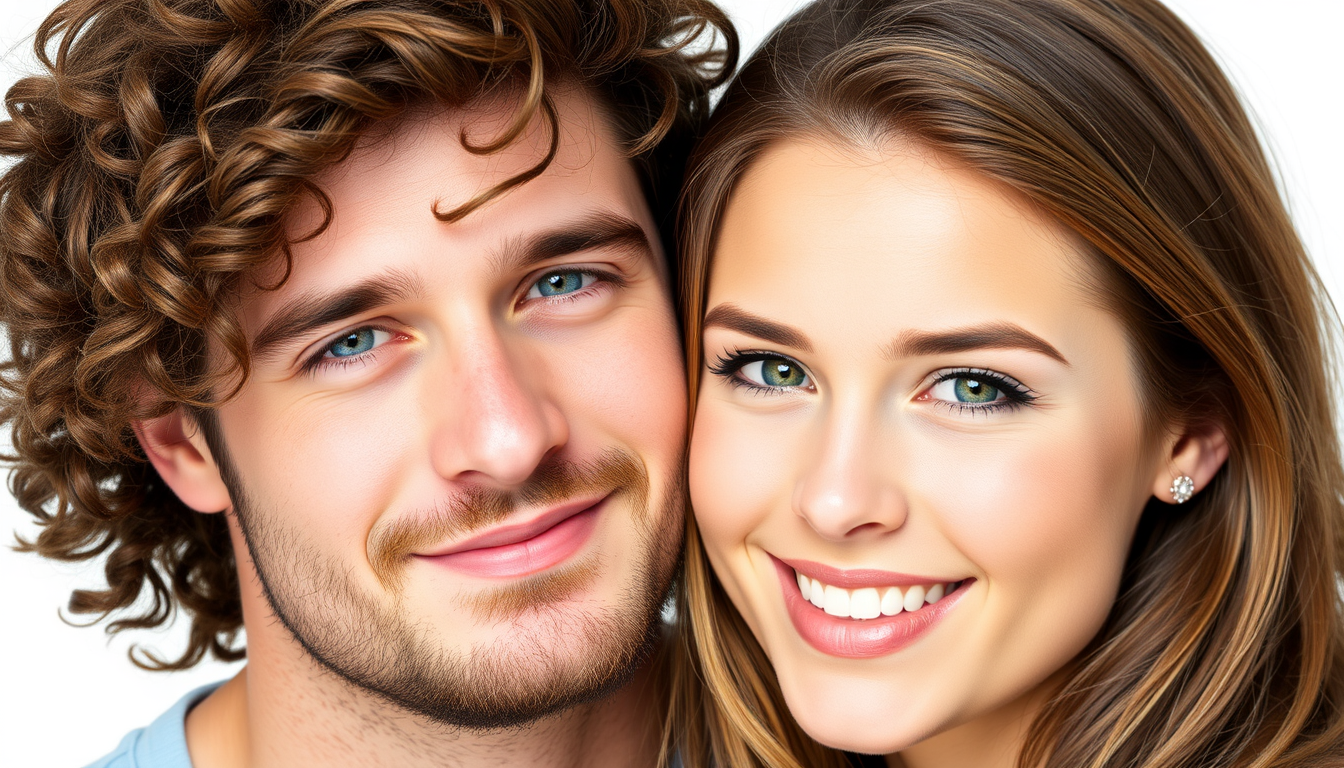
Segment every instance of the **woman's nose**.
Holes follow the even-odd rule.
[[[878,460],[871,419],[857,414],[852,418],[828,424],[824,434],[809,462],[800,473],[793,498],[794,510],[823,538],[838,541],[866,535],[878,535],[898,529],[904,524],[907,514],[906,500],[891,471]]]

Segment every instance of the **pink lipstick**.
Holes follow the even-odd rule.
[[[928,632],[957,605],[974,580],[951,581],[869,569],[843,570],[808,561],[796,560],[783,561],[772,556],[781,584],[785,605],[795,629],[806,642],[822,653],[845,658],[869,658],[893,653],[913,643]],[[895,594],[909,601],[890,607],[884,600],[881,610],[864,606],[866,619],[832,614],[837,609],[829,602],[825,609],[804,597],[801,582],[808,578],[808,589],[819,583],[829,584],[829,590],[857,590],[853,599],[858,600],[861,592],[873,592],[896,589]],[[924,602],[926,593],[933,595],[935,588],[940,595],[930,605]],[[840,596],[847,610],[850,593]],[[867,600],[877,599],[871,595],[862,595]],[[949,583],[954,587],[941,594]],[[853,615],[860,615],[856,604]]]

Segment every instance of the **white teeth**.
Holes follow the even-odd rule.
[[[867,619],[876,618],[881,614],[879,594],[875,588],[863,588],[852,591],[850,599],[849,612],[850,617],[856,619]]]
[[[812,584],[810,601],[816,608],[824,608],[825,603],[824,599],[825,587],[819,582],[813,579]]]
[[[899,588],[893,587],[889,587],[884,591],[881,601],[881,610],[882,614],[887,616],[896,615],[903,611],[903,594]]]
[[[911,587],[906,591],[903,604],[906,611],[913,611],[917,610],[924,604],[926,591],[923,586],[916,585]]]
[[[850,592],[844,589],[827,585],[824,591],[824,603],[823,610],[828,614],[841,617],[848,617],[850,608]]]
[[[801,573],[796,573],[799,589],[803,598],[830,615],[855,619],[870,619],[920,610],[923,606],[937,603],[958,586],[960,582],[913,585],[903,589],[898,587],[846,589],[824,584]]]

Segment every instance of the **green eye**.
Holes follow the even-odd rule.
[[[792,388],[809,386],[810,382],[808,375],[800,365],[788,359],[779,357],[767,357],[748,362],[739,369],[739,375],[744,379],[759,386],[774,388]]]
[[[935,372],[935,381],[928,389],[916,397],[917,401],[928,402],[950,407],[955,414],[985,414],[1031,406],[1040,397],[1034,391],[1011,376],[988,370],[967,368]]]
[[[1010,378],[997,373],[975,370],[949,371],[941,376],[920,399],[939,401],[966,409],[976,410],[1015,406],[1035,399],[1031,392]]]
[[[957,401],[965,403],[978,404],[993,402],[999,398],[1000,390],[996,387],[979,379],[963,377],[953,379],[953,392]]]
[[[762,361],[761,367],[762,379],[768,386],[793,387],[803,385],[806,381],[806,376],[800,367],[788,361],[776,359]]]

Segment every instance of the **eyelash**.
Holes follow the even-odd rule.
[[[1010,411],[1029,405],[1040,397],[1035,392],[1014,378],[984,368],[958,368],[941,372],[921,391],[926,393],[939,384],[960,378],[972,378],[989,384],[1004,394],[1004,400],[981,405],[948,402],[943,400],[930,400],[935,404],[953,409],[959,414]],[[735,374],[750,363],[768,359],[784,360],[806,371],[806,367],[786,355],[759,351],[733,351],[719,356],[708,368],[711,373],[724,379],[732,386],[764,395],[780,395],[798,387],[778,387],[762,386]]]
[[[999,411],[1011,411],[1029,405],[1039,398],[1038,394],[1012,377],[983,368],[959,368],[940,372],[921,392],[927,393],[940,383],[962,378],[970,378],[987,383],[1005,395],[1005,400],[978,405],[930,399],[936,405],[953,409],[959,414],[972,413],[987,413]]]
[[[366,365],[389,343],[399,338],[405,338],[405,334],[377,325],[365,324],[341,331],[302,364],[300,374],[311,375],[321,369],[342,369],[356,365]],[[389,334],[392,338],[382,344],[378,345],[367,351],[354,355],[339,357],[335,356],[327,357],[327,353],[343,339],[362,330],[380,331]]]
[[[523,294],[519,301],[544,301],[553,305],[585,298],[604,284],[613,288],[623,288],[628,284],[625,278],[612,272],[589,268],[551,268],[536,274],[525,282]],[[539,281],[551,274],[574,273],[595,278],[594,282],[590,285],[570,293],[554,296],[544,296],[528,299],[527,294]]]
[[[366,329],[388,333],[394,338],[404,335],[396,331],[376,325],[360,325],[341,331],[301,365],[300,373],[311,374],[321,369],[345,368],[354,365],[364,365],[385,346],[386,342],[360,354],[342,357],[327,357],[327,353],[344,337]],[[526,283],[528,291],[540,280],[551,274],[571,272],[595,278],[592,284],[576,291],[558,296],[540,297],[531,301],[543,300],[553,304],[584,298],[600,285],[605,284],[618,288],[626,286],[626,280],[618,275],[604,270],[588,269],[562,269],[547,270]]]
[[[760,385],[736,375],[742,368],[754,362],[766,360],[783,360],[806,371],[806,367],[786,355],[769,352],[747,350],[749,351],[735,351],[721,355],[707,368],[711,373],[724,379],[732,386],[763,395],[781,395],[801,387],[776,387]]]

